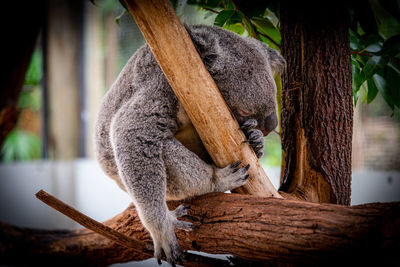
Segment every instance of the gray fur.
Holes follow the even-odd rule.
[[[185,214],[186,210],[182,205],[174,211],[169,211],[165,200],[178,200],[211,192],[222,192],[236,188],[246,183],[248,177],[246,168],[238,168],[236,164],[222,168],[218,168],[208,162],[206,153],[188,118],[155,60],[148,46],[144,45],[132,56],[103,100],[96,125],[95,136],[96,156],[103,170],[119,184],[132,198],[142,222],[151,235],[155,248],[155,255],[159,260],[163,250],[169,263],[174,264],[181,254],[174,231],[175,227],[189,231],[193,225],[176,219]],[[245,125],[244,130],[259,157],[263,147],[262,131],[266,133],[276,127],[276,88],[273,78],[273,73],[282,70],[285,61],[278,53],[256,40],[244,38],[221,28],[206,26],[191,26],[187,29],[204,63],[216,82],[224,98],[241,125]]]

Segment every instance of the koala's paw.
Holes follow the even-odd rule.
[[[183,216],[187,215],[187,212],[189,208],[190,210],[190,206],[179,205],[174,211],[172,211],[173,222],[175,227],[182,230],[189,231],[193,230],[195,227],[192,223],[184,221],[178,220],[178,218]]]
[[[249,171],[250,165],[245,166],[240,168],[238,167],[241,163],[241,161],[238,161],[224,168],[215,168],[215,192],[224,192],[228,190],[232,190],[245,184],[250,176],[247,172]]]
[[[262,131],[254,128],[257,126],[257,121],[253,119],[248,119],[250,120],[245,121],[241,127],[247,139],[246,143],[247,142],[250,144],[258,158],[262,158],[264,154],[263,152],[264,148],[264,139]]]
[[[186,215],[188,210],[190,206],[179,205],[174,211],[170,211],[168,215],[168,221],[163,224],[163,228],[160,235],[154,237],[154,247],[155,257],[159,265],[161,265],[161,259],[164,254],[167,259],[167,262],[172,266],[176,266],[177,262],[183,265],[181,258],[182,252],[178,243],[176,237],[174,229],[176,228],[181,229],[187,231],[192,231],[195,227],[192,223],[178,220],[179,217]]]
[[[181,261],[180,257],[181,257],[182,252],[176,238],[174,231],[173,230],[168,232],[164,232],[164,234],[160,239],[156,240],[154,240],[154,255],[157,260],[158,264],[161,265],[161,258],[162,258],[164,254],[166,258],[168,263],[172,266],[176,266],[176,263]]]

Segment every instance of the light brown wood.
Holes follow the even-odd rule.
[[[191,206],[186,217],[181,219],[194,223],[198,228],[190,232],[177,230],[178,240],[183,249],[213,253],[234,255],[249,260],[258,260],[266,263],[292,263],[309,265],[319,263],[323,266],[352,261],[357,264],[366,263],[378,263],[380,265],[400,263],[396,253],[400,248],[400,203],[378,203],[349,207],[330,204],[320,204],[301,201],[295,201],[236,194],[208,194],[184,203]],[[107,265],[113,263],[147,259],[149,255],[121,246],[87,229],[68,231],[51,231],[27,229],[0,224],[0,263],[4,263],[7,259],[15,264],[22,261],[32,265],[38,258],[46,262],[81,263],[95,265]],[[151,246],[151,239],[143,227],[132,204],[126,211],[103,223],[122,234]],[[181,203],[168,203],[171,210]]]
[[[79,17],[81,5],[81,1],[77,0],[61,0],[57,1],[47,1],[46,32],[46,61],[47,66],[46,75],[48,90],[49,120],[49,131],[48,150],[50,158],[60,160],[70,160],[79,156],[80,134],[80,114],[79,105],[80,101],[79,90],[80,76],[79,71],[80,61],[80,50],[79,43],[81,36],[81,21]]]
[[[107,67],[104,60],[104,49],[102,40],[103,36],[103,29],[101,9],[95,7],[91,2],[85,1],[83,3],[85,12],[84,33],[84,54],[85,58],[84,71],[84,84],[86,97],[84,98],[85,102],[85,157],[95,158],[93,138],[95,126],[96,116],[100,108],[101,102],[105,92],[105,77],[107,73],[103,69]],[[114,55],[107,50],[107,58]],[[116,43],[118,40],[118,36],[113,36]]]
[[[245,141],[245,137],[231,113],[213,79],[206,69],[195,48],[186,30],[175,13],[168,0],[125,0],[126,4],[143,34],[161,68],[196,129],[208,152],[217,166],[224,167],[240,159],[245,165],[250,164],[251,167],[249,171],[250,177],[246,185],[238,189],[239,192],[268,197],[272,196],[280,198],[280,196],[261,167],[256,156],[251,148]]]

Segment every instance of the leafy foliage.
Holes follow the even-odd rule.
[[[382,96],[387,104],[394,112],[398,112],[400,105],[400,23],[399,19],[400,3],[395,3],[395,1],[384,1],[372,0],[369,5],[365,5],[360,9],[353,8],[351,14],[350,41],[350,45],[352,52],[351,60],[352,64],[353,82],[353,91],[354,101],[356,104],[360,96],[363,96],[362,101],[372,102],[379,92]]]
[[[393,0],[386,1],[372,0],[349,8],[349,14],[351,19],[350,28],[350,47],[352,52],[351,59],[353,79],[353,86],[354,104],[360,99],[369,103],[374,100],[378,93],[382,95],[388,105],[395,113],[399,113],[400,103],[400,2]],[[272,48],[279,50],[281,43],[279,16],[280,9],[279,1],[256,1],[251,4],[238,0],[187,0],[188,4],[196,5],[205,10],[218,14],[215,19],[214,24],[235,32],[241,35],[250,36],[266,43]]]
[[[41,148],[41,139],[37,134],[21,129],[20,121],[19,125],[8,134],[1,148],[1,160],[4,162],[9,162],[17,160],[29,160],[41,157],[40,156]],[[41,95],[40,84],[42,76],[42,57],[40,49],[36,49],[33,54],[27,71],[25,77],[24,87],[19,97],[18,106],[21,111],[28,110],[35,112],[39,111],[41,106]]]
[[[7,136],[1,149],[2,159],[3,162],[11,162],[15,160],[28,160],[40,157],[40,146],[41,142],[40,138],[36,135],[32,133],[17,129],[13,129]]]

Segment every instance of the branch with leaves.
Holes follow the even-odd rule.
[[[361,95],[365,95],[364,101],[368,103],[372,102],[379,92],[395,115],[400,115],[400,4],[393,1],[383,1],[373,0],[360,5],[349,3],[350,30],[350,47],[352,51],[351,60],[352,67],[354,103],[357,103]],[[214,25],[222,27],[242,35],[247,35],[260,40],[264,42],[274,49],[280,50],[281,39],[279,22],[280,14],[279,1],[260,1],[250,4],[243,1],[223,0],[187,0],[188,4],[196,5],[208,12],[217,13],[215,18]]]

